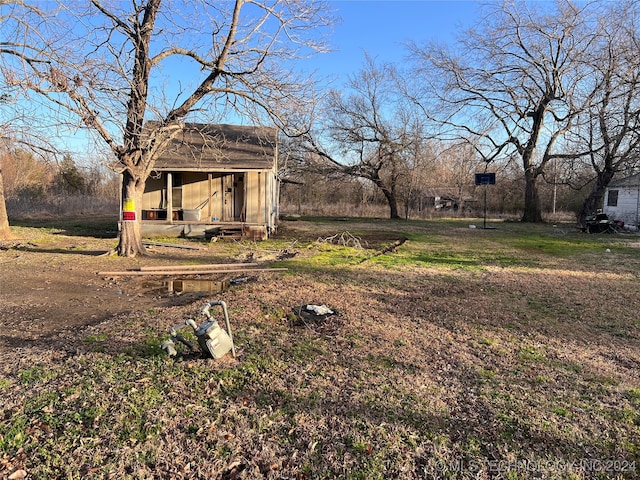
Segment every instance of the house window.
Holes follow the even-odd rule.
[[[618,206],[618,195],[619,191],[617,190],[609,190],[608,195],[607,202],[607,206],[614,207]]]

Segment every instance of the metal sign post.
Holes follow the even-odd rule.
[[[495,173],[475,173],[475,185],[484,185],[484,212],[483,229],[487,229],[486,223],[487,213],[487,185],[495,185]]]

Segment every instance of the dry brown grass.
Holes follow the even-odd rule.
[[[138,263],[200,263],[217,259],[274,259],[284,249],[296,255],[280,264],[290,268],[287,273],[262,273],[218,296],[228,303],[239,356],[216,361],[185,353],[179,361],[166,358],[157,348],[170,326],[188,317],[197,317],[205,298],[131,296],[129,312],[120,303],[96,304],[99,317],[65,327],[65,318],[48,318],[58,329],[27,321],[28,308],[3,290],[1,295],[10,301],[1,310],[0,475],[8,476],[23,469],[30,478],[199,478],[203,479],[434,478],[637,478],[640,467],[640,324],[638,314],[640,250],[637,236],[585,236],[568,227],[501,225],[494,231],[471,230],[461,222],[287,222],[277,238],[264,243],[220,243],[205,245],[197,253],[163,250]],[[127,260],[59,253],[44,237],[31,247],[0,251],[3,286],[13,265],[35,268],[44,262],[60,270],[73,261],[77,276],[98,271],[109,261],[123,267]],[[322,321],[299,320],[296,308],[307,303],[326,304],[340,314]],[[133,280],[102,279],[91,287],[108,293],[131,288]],[[321,241],[346,230],[360,239],[364,249]],[[69,245],[83,242],[90,251],[109,246],[103,240],[63,237]],[[401,237],[410,239],[395,251],[375,256],[376,251]]]

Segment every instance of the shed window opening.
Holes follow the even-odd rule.
[[[619,191],[617,190],[609,190],[607,200],[607,206],[614,207],[618,206],[618,195]]]

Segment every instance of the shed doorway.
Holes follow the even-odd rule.
[[[231,222],[235,222],[244,221],[244,208],[245,196],[244,173],[236,173],[223,176],[224,205],[223,208],[223,216],[222,221]]]

